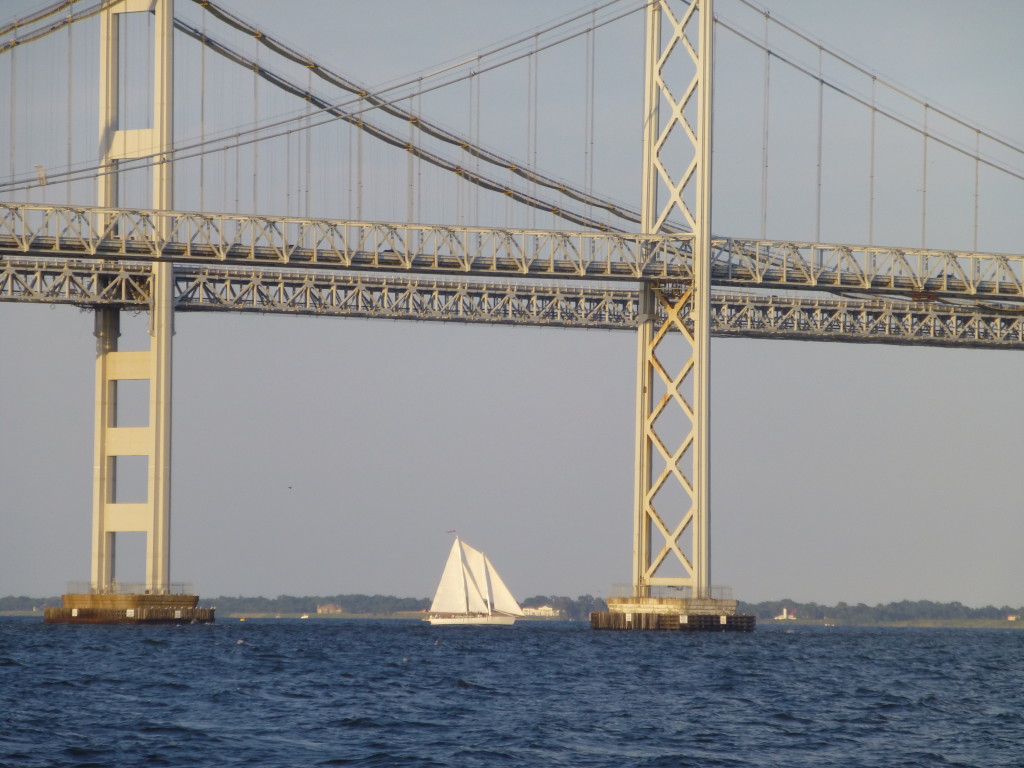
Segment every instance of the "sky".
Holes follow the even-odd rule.
[[[321,318],[179,313],[175,322],[171,580],[192,583],[201,596],[372,593],[428,598],[441,573],[453,530],[490,556],[515,596],[607,594],[630,581],[636,337],[631,332],[537,329]],[[737,599],[869,603],[916,599],[1016,606],[1024,605],[1024,472],[1023,354],[1011,352],[715,338],[712,343],[712,583],[731,586]],[[93,315],[74,308],[0,303],[0,489],[0,595],[50,596],[89,575],[94,379]],[[1024,22],[1024,7],[1013,1],[963,2],[778,0],[767,5],[780,18],[915,93],[1020,145],[1024,142],[1024,54],[1015,37]],[[421,73],[586,5],[526,2],[509,21],[500,2],[384,2],[296,4],[226,3],[365,83],[378,84]],[[717,70],[714,224],[716,233],[757,236],[760,223],[763,70],[721,28]],[[767,222],[770,236],[811,239],[815,225],[806,144],[814,144],[817,88],[794,85],[791,104],[773,105]],[[640,188],[639,63],[643,44],[635,25],[597,40],[596,56],[629,63],[615,72],[629,92],[597,104],[594,186],[626,201]],[[827,144],[821,239],[866,242],[865,119],[839,109],[825,118],[834,146]],[[880,170],[875,242],[920,245],[919,170],[911,164],[909,179],[892,180]],[[948,211],[941,191],[930,192],[925,241],[931,247],[970,248],[973,181],[954,176]],[[980,249],[1019,253],[1021,183],[982,205]],[[541,160],[549,158],[560,175],[579,177],[579,152],[560,164],[559,143],[575,140],[554,90],[541,95]],[[502,126],[524,119],[511,90],[484,96],[495,112],[481,133],[498,145]],[[895,137],[883,170],[899,171],[903,154],[919,158],[922,142]],[[718,13],[757,34],[764,30],[741,4],[719,2]],[[771,86],[784,98],[787,74],[773,63]],[[122,544],[126,581],[142,563]],[[930,179],[941,180],[943,154],[932,149]],[[133,317],[125,341],[139,337],[144,318]],[[554,58],[540,60],[540,79],[559,68]],[[37,4],[9,3],[5,17]],[[379,30],[382,7],[391,21],[386,37]],[[792,53],[815,64],[816,52],[805,48]]]

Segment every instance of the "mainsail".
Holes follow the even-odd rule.
[[[491,563],[483,553],[456,538],[447,561],[436,593],[430,608],[430,614],[485,614],[500,613],[512,616],[522,616],[523,612]]]

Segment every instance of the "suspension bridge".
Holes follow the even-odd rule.
[[[373,88],[223,4],[178,2],[58,3],[4,25],[0,102],[8,103],[6,167],[0,165],[0,297],[14,305],[65,304],[93,311],[97,341],[91,592],[114,589],[116,540],[134,532],[146,540],[145,591],[169,592],[171,327],[185,313],[227,311],[630,331],[636,342],[632,597],[646,598],[665,589],[697,599],[718,597],[709,580],[709,336],[986,349],[1020,349],[1022,274],[1018,232],[1002,225],[1022,191],[1020,151],[1014,143],[910,92],[751,5],[737,2],[713,24],[705,4],[603,4],[410,77]],[[602,35],[633,53],[633,144],[644,143],[624,161],[600,142],[624,111],[601,106],[600,86],[617,78],[602,69]],[[718,227],[719,187],[712,221],[712,134],[715,163],[753,159],[738,190],[737,237]],[[548,56],[575,45],[580,84],[570,89]],[[147,313],[140,344],[119,342],[124,311]],[[772,106],[787,85],[807,97],[802,114]],[[572,114],[574,156],[546,148],[546,136],[567,131]],[[141,416],[123,412],[138,381]],[[730,76],[740,83],[740,99],[723,99]],[[740,111],[743,129],[719,126]],[[713,111],[701,106],[716,82]]]

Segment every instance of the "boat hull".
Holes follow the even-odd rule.
[[[428,616],[426,620],[432,625],[440,626],[451,625],[449,626],[462,625],[484,625],[507,626],[514,624],[516,617],[512,616],[497,615],[438,616]]]

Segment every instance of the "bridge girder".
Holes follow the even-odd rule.
[[[692,280],[692,234],[635,234],[503,229],[69,206],[0,203],[0,255],[46,258],[164,261],[186,264],[313,270],[356,270],[365,272],[471,276],[489,279],[538,278],[592,281]],[[956,299],[1024,304],[1024,255],[734,238],[712,238],[710,280],[716,288],[857,293],[882,297],[898,295],[915,300]]]
[[[174,269],[175,309],[180,312],[216,311],[579,328],[634,331],[638,324],[640,292],[637,286],[557,284],[547,281],[501,281],[443,280],[413,276],[180,265]],[[711,299],[711,333],[717,337],[728,337],[995,349],[1024,349],[1024,309],[1014,304],[970,303],[859,297],[777,296],[755,293],[713,291]],[[0,301],[143,310],[151,306],[152,264],[126,261],[9,259],[0,256]]]

